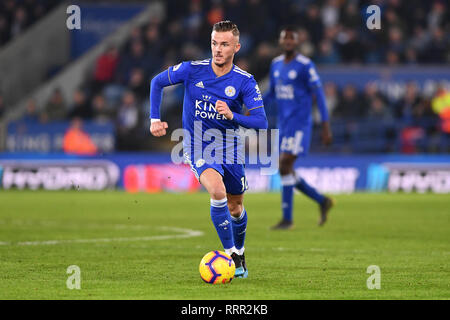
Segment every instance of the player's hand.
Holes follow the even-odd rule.
[[[321,139],[323,144],[327,146],[331,144],[332,142],[332,134],[329,123],[330,122],[326,121],[322,123]]]
[[[151,123],[150,130],[151,134],[156,137],[160,137],[165,135],[166,134],[166,130],[168,127],[168,126],[167,122],[164,122],[159,121]]]
[[[215,106],[218,113],[225,116],[228,120],[232,120],[234,116],[232,112],[229,108],[226,102],[219,100],[217,100]]]

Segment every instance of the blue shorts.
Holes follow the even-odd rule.
[[[203,159],[199,159],[194,163],[185,157],[185,158],[190,166],[192,171],[199,180],[201,175],[206,169],[211,168],[215,170],[222,175],[223,180],[227,193],[234,195],[239,195],[244,193],[248,188],[248,183],[246,178],[243,164],[207,164]]]
[[[287,153],[298,156],[306,156],[309,151],[311,140],[312,125],[307,125],[302,127],[289,128],[280,130],[280,153]]]

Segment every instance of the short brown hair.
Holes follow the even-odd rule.
[[[239,36],[240,34],[239,30],[236,24],[228,20],[224,21],[221,21],[214,24],[212,30],[218,32],[224,32],[231,31],[234,36]]]

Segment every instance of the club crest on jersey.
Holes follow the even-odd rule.
[[[236,89],[232,86],[227,86],[225,89],[225,94],[229,97],[233,97],[235,95],[236,91]]]
[[[297,76],[297,72],[294,70],[290,70],[288,74],[289,79],[295,79]]]

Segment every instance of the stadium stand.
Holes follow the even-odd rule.
[[[157,72],[181,61],[210,57],[209,37],[213,23],[223,19],[230,19],[240,27],[242,48],[235,63],[254,75],[259,82],[264,84],[272,58],[277,55],[277,35],[282,25],[291,24],[299,26],[301,42],[300,52],[314,60],[320,71],[337,66],[349,66],[361,69],[380,66],[391,68],[420,68],[428,66],[443,66],[450,63],[449,15],[448,4],[444,1],[395,0],[375,2],[382,7],[382,30],[370,30],[365,27],[363,11],[372,1],[342,1],[338,0],[308,1],[279,0],[275,1],[250,0],[246,1],[230,0],[216,1],[192,0],[175,0],[164,2],[167,18],[153,20],[146,24],[132,29],[125,44],[121,47],[109,46],[97,59],[93,70],[88,73],[82,86],[70,97],[65,97],[56,91],[49,96],[46,105],[34,107],[40,112],[39,121],[69,120],[75,117],[114,123],[116,127],[118,150],[156,150],[163,147],[148,135],[148,92],[149,80]],[[350,83],[342,85],[333,81],[324,81],[326,96],[331,115],[335,142],[330,152],[450,152],[449,132],[441,128],[442,115],[432,107],[433,101],[448,94],[448,88],[435,86],[427,91],[412,79],[395,94],[370,81],[362,87]],[[181,126],[182,87],[178,86],[166,91],[162,112],[172,128]],[[35,4],[29,12],[42,12],[42,1],[23,1],[21,7],[14,1],[5,1],[4,8],[8,8],[14,2],[15,15],[30,4]],[[313,152],[325,151],[318,142],[318,136],[313,136]],[[15,27],[12,13],[6,18],[10,34]],[[266,105],[270,123],[274,125],[274,110]],[[0,117],[4,109],[0,92]],[[6,37],[0,32],[0,43],[4,43]],[[47,9],[55,1],[48,1]],[[2,26],[2,16],[0,16],[0,30]]]
[[[37,21],[43,17],[60,2],[56,0],[5,0],[0,2],[0,48],[18,36]]]

